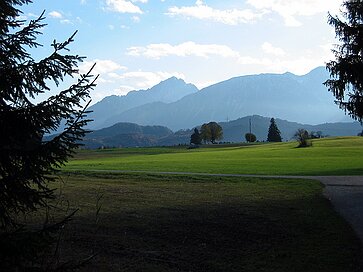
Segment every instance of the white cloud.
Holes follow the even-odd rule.
[[[83,21],[80,17],[72,18],[72,16],[66,16],[60,12],[56,11],[51,11],[53,12],[49,12],[48,14],[51,18],[58,19],[61,24],[82,24],[83,22]]]
[[[17,20],[24,21],[28,20],[28,17],[25,15],[20,15],[16,17]]]
[[[204,4],[203,0],[197,0],[196,3],[197,6],[200,6]]]
[[[92,99],[95,103],[100,100],[106,96],[113,95],[126,95],[129,91],[136,90],[151,88],[157,84],[161,81],[165,80],[173,76],[184,79],[185,78],[184,74],[176,72],[169,72],[157,71],[153,72],[149,71],[134,71],[130,72],[121,73],[111,72],[106,75],[106,79],[100,78],[102,79],[97,81],[97,88],[91,93]]]
[[[147,3],[149,1],[147,0],[130,0],[134,3],[138,3],[137,2],[143,3]]]
[[[193,84],[200,90],[204,88],[212,85],[218,82],[214,80],[207,80],[209,81],[204,81],[194,82]]]
[[[160,71],[156,72],[135,71],[133,72],[127,72],[122,74],[118,74],[118,75],[114,73],[112,76],[122,81],[122,83],[133,87],[134,90],[143,89],[149,88],[157,84],[161,81],[165,80],[173,76],[177,77],[178,78],[185,79],[185,78],[184,74],[176,72],[164,72]]]
[[[262,49],[265,53],[277,56],[284,56],[286,54],[284,50],[280,48],[276,47],[275,47],[270,43],[266,42],[264,43],[263,43],[261,47]]]
[[[63,18],[63,16],[60,12],[56,11],[52,11],[47,14],[52,18],[56,18],[59,19]]]
[[[87,73],[92,66],[96,63],[96,65],[93,70],[91,74],[98,74],[102,75],[110,73],[119,70],[127,70],[127,67],[121,65],[111,60],[106,60],[94,59],[96,60],[89,61],[85,61],[79,66],[79,70],[81,74]]]
[[[182,15],[181,16],[196,18],[202,20],[207,20],[221,23],[229,25],[236,25],[242,23],[250,23],[254,22],[262,17],[266,12],[265,10],[261,10],[257,12],[250,9],[231,9],[223,10],[215,9],[206,5],[203,1],[197,0],[195,6],[172,7],[168,9],[167,15],[172,16]]]
[[[135,23],[139,23],[140,21],[140,17],[138,16],[132,16],[132,19]]]
[[[239,53],[233,50],[229,47],[225,45],[211,44],[197,44],[194,42],[188,41],[174,46],[167,43],[153,44],[148,45],[145,47],[131,47],[127,49],[127,54],[133,56],[145,56],[154,59],[158,59],[162,57],[173,56],[178,56],[182,57],[191,56],[204,57],[206,58],[213,55],[215,56],[230,57],[239,57]]]
[[[141,14],[143,13],[141,9],[137,6],[132,3],[132,2],[125,0],[105,0],[105,3],[107,7],[107,10],[110,10],[115,12],[124,13],[134,13]]]
[[[257,58],[249,56],[240,56],[238,59],[238,63],[242,65],[253,65],[264,66],[269,64],[273,62],[270,59],[266,58]]]
[[[333,43],[325,43],[327,44],[323,44],[319,46],[323,51],[326,54],[331,54],[332,57],[333,55],[332,50],[335,49],[335,44]]]
[[[302,75],[307,73],[309,72],[316,67],[324,65],[324,63],[321,58],[311,56],[309,57],[300,57],[292,59],[276,60],[271,64],[266,67],[272,72],[282,73],[283,72],[291,72],[298,75]]]
[[[214,57],[219,57],[233,59],[236,63],[244,65],[266,65],[266,63],[271,63],[271,61],[265,58],[258,58],[247,56],[243,56],[238,52],[225,45],[211,44],[197,44],[193,42],[189,41],[178,45],[171,45],[166,43],[156,44],[151,44],[144,47],[131,47],[127,49],[127,54],[133,56],[144,56],[151,59],[159,59],[163,57],[174,56],[182,57],[186,57],[190,56],[207,58]]]
[[[39,15],[32,13],[28,13],[27,16],[35,18],[38,18],[39,16]]]
[[[336,13],[339,9],[342,3],[342,0],[249,0],[246,2],[259,10],[267,10],[272,11],[277,13],[284,18],[285,24],[287,26],[300,26],[301,22],[295,17],[302,16],[312,16],[321,13],[326,13],[329,11],[332,13]]]
[[[125,85],[123,85],[113,90],[111,94],[110,92],[110,95],[125,95],[129,92],[133,90],[135,90],[135,88],[131,86]]]
[[[298,75],[302,75],[308,73],[313,69],[319,66],[323,65],[333,57],[333,53],[331,52],[332,44],[322,44],[316,48],[303,50],[300,54],[286,54],[277,58],[268,59],[260,66],[263,67],[263,71],[275,72],[279,73],[288,71]]]
[[[71,20],[67,19],[64,19],[59,21],[63,24],[73,24]]]

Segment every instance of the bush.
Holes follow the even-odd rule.
[[[308,131],[304,129],[299,129],[295,132],[294,137],[298,142],[299,143],[298,147],[308,147],[312,145],[311,141],[310,140],[310,135]]]
[[[252,143],[252,142],[256,142],[256,138],[257,139],[255,135],[252,133],[246,133],[245,136],[246,141]]]

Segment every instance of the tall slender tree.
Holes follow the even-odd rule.
[[[270,142],[281,142],[282,140],[280,130],[278,128],[274,118],[271,118],[270,123],[269,129],[268,132],[267,141]]]
[[[26,48],[36,48],[41,45],[35,39],[44,25],[42,16],[26,25],[24,21],[19,21],[17,16],[21,13],[14,5],[29,4],[30,0],[5,0],[0,10],[0,125],[0,229],[10,225],[14,222],[12,216],[18,213],[36,209],[36,205],[45,205],[47,199],[52,198],[54,192],[45,185],[53,179],[50,175],[60,166],[65,163],[75,148],[79,146],[79,141],[85,132],[82,127],[89,121],[84,119],[85,113],[81,103],[89,98],[89,92],[95,85],[90,73],[81,76],[77,82],[69,87],[41,102],[37,103],[32,98],[51,90],[49,85],[52,80],[58,87],[66,76],[72,76],[78,73],[77,65],[84,57],[61,54],[68,51],[67,47],[73,40],[75,33],[67,41],[59,43],[54,41],[52,45],[54,51],[49,56],[39,61],[34,60]],[[50,141],[43,141],[43,136],[57,130],[62,120],[66,121],[66,126],[63,132]]]
[[[333,51],[335,56],[335,60],[329,62],[326,66],[332,77],[324,83],[335,97],[337,105],[353,118],[362,122],[363,116],[363,56],[363,0],[344,0],[343,7],[342,18],[329,14],[328,23],[335,28],[336,36],[340,42]]]
[[[74,34],[64,42],[52,42],[53,52],[42,60],[35,60],[27,50],[31,48],[35,49],[41,45],[37,41],[37,37],[44,26],[44,18],[43,14],[38,18],[27,23],[19,19],[20,12],[19,7],[33,2],[29,0],[1,0],[0,5],[0,248],[1,266],[0,270],[7,271],[6,265],[17,271],[28,271],[23,262],[14,262],[14,260],[23,260],[28,258],[28,262],[34,262],[33,257],[38,253],[32,236],[32,244],[28,244],[24,247],[14,244],[22,236],[18,231],[19,223],[17,219],[19,215],[32,211],[36,211],[39,207],[49,207],[48,200],[54,198],[54,191],[49,186],[49,182],[54,180],[54,174],[60,166],[64,164],[78,146],[85,133],[84,126],[87,122],[85,108],[89,102],[89,92],[95,85],[95,78],[89,73],[80,75],[77,81],[69,87],[62,88],[62,83],[66,77],[72,77],[78,74],[77,64],[82,61],[83,57],[68,54],[67,46],[73,41]],[[34,99],[39,95],[50,91],[52,82],[61,90],[59,92],[40,102]],[[61,121],[65,121],[65,129],[53,139],[48,141],[44,141],[44,135],[57,131]],[[14,246],[15,253],[11,251],[10,244]]]

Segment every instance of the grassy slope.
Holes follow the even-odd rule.
[[[94,250],[98,253],[91,266],[86,267],[85,271],[239,271],[330,271],[359,271],[360,250],[358,241],[350,228],[333,210],[330,204],[321,194],[322,187],[318,182],[309,180],[284,180],[252,178],[231,178],[134,174],[90,174],[64,176],[65,184],[62,197],[80,209],[70,227],[66,237],[70,243],[65,244],[62,252],[78,257],[86,255]],[[98,194],[104,196],[99,203],[102,207],[99,216],[95,215]],[[95,226],[98,218],[100,222]]]
[[[322,139],[313,141],[313,148],[295,148],[297,143],[282,143],[236,147],[214,148],[205,148],[189,150],[182,148],[163,148],[123,149],[88,151],[83,151],[63,169],[70,170],[94,170],[98,169],[111,170],[130,170],[163,171],[222,173],[249,174],[284,175],[363,175],[363,137],[343,137]]]

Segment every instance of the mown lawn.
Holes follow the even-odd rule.
[[[95,252],[96,256],[83,271],[283,271],[328,271],[360,271],[360,249],[359,242],[346,222],[342,220],[332,208],[328,200],[322,196],[322,186],[318,181],[288,179],[284,180],[256,178],[214,177],[179,175],[89,173],[73,174],[62,176],[64,184],[59,204],[69,210],[76,208],[80,209],[64,233],[65,240],[61,245],[62,257],[77,258],[85,257]],[[97,214],[97,207],[101,208]]]
[[[188,150],[186,147],[166,148],[129,148],[104,150],[82,151],[77,154],[76,158],[70,161],[63,169],[68,171],[73,170],[109,170],[164,171],[189,172],[216,173],[273,175],[363,175],[363,137],[339,137],[314,140],[313,147],[305,148],[296,148],[297,144],[293,142],[245,146],[206,148]]]

